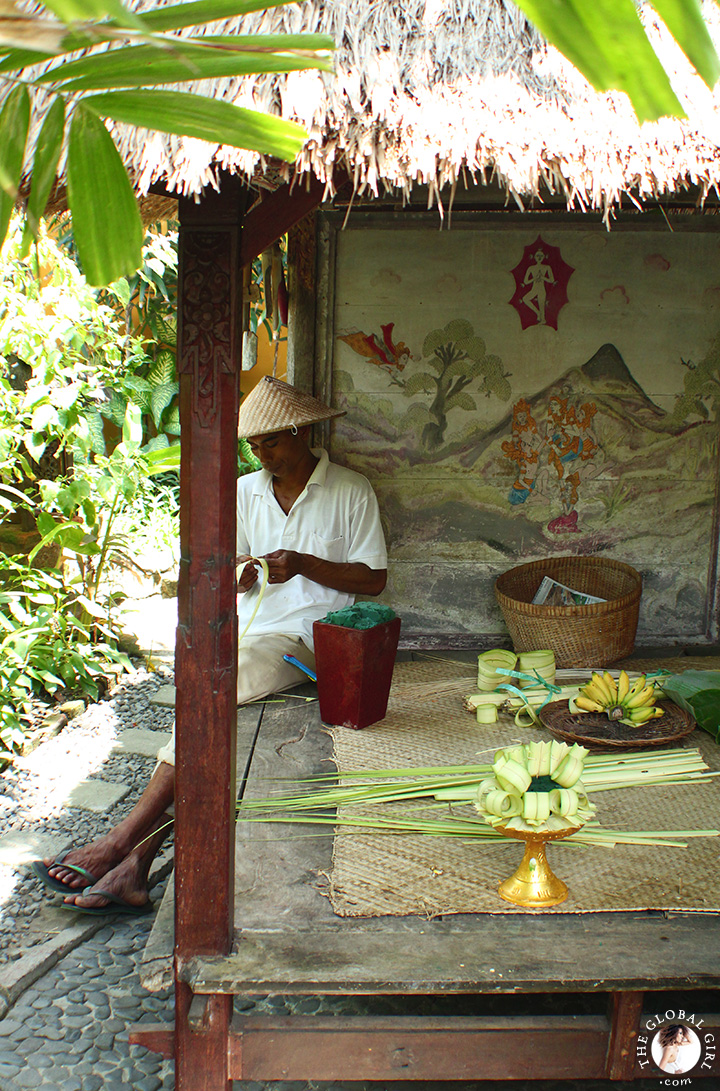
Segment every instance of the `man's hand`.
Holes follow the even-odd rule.
[[[300,573],[304,555],[298,552],[285,550],[277,550],[264,555],[264,559],[267,561],[269,573],[269,582],[273,584],[284,583]]]
[[[357,594],[378,595],[385,588],[387,574],[386,570],[372,570],[362,562],[332,562],[307,553],[283,550],[277,550],[264,555],[269,571],[269,583],[274,585],[284,583],[298,575],[330,588],[353,595]]]
[[[258,578],[257,563],[254,559],[247,555],[243,555],[236,558],[236,567],[242,564],[244,565],[243,569],[237,581],[238,592],[243,593],[247,591],[256,583]]]

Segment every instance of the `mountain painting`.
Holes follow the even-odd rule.
[[[390,554],[390,580],[385,596],[402,615],[405,637],[459,644],[506,633],[492,592],[496,575],[521,562],[567,553],[609,556],[636,566],[644,580],[639,636],[645,643],[702,642],[713,634],[718,512],[718,410],[720,406],[720,312],[713,289],[720,250],[718,235],[698,233],[681,237],[627,232],[601,240],[576,230],[543,228],[543,241],[558,247],[574,271],[556,331],[547,324],[524,327],[507,303],[514,264],[538,231],[450,232],[428,242],[427,231],[394,232],[390,238],[378,231],[340,233],[338,242],[331,396],[348,413],[332,426],[331,457],[367,474],[379,497]]]

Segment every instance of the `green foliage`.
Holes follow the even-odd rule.
[[[43,234],[29,259],[21,259],[22,237],[18,224],[5,249],[0,274],[0,482],[23,484],[36,499],[38,490],[31,486],[40,473],[37,465],[50,445],[58,455],[65,449],[87,451],[100,442],[96,416],[108,397],[107,390],[121,386],[123,355],[140,362],[143,348],[138,338],[127,345],[112,308],[100,303],[71,260]],[[11,368],[21,366],[28,371],[27,382],[11,384]]]
[[[41,585],[43,611],[23,605],[13,583],[11,599],[5,600],[6,676],[0,675],[7,687],[0,729],[6,729],[5,742],[14,746],[27,714],[28,694],[51,694],[60,686],[93,695],[104,662],[128,662],[115,651],[120,597],[107,580],[111,570],[138,568],[130,537],[145,518],[150,538],[159,502],[177,520],[176,487],[180,445],[170,446],[177,406],[173,308],[176,260],[172,239],[150,242],[143,267],[131,283],[119,281],[101,296],[89,287],[67,252],[41,231],[33,253],[24,259],[21,229],[17,225],[0,264],[0,504],[7,517],[20,507],[33,516],[40,538],[24,564],[28,590]],[[53,543],[62,547],[65,563],[62,573],[28,567]],[[127,333],[132,318],[144,325],[143,335]],[[22,562],[0,559],[16,575]],[[43,656],[58,663],[54,676]],[[153,329],[165,338],[160,344],[150,335]]]
[[[253,453],[246,438],[240,438],[238,442],[238,476],[253,472],[261,468],[261,463]]]
[[[583,74],[597,90],[619,89],[627,93],[640,120],[655,120],[663,115],[686,116],[672,88],[668,75],[649,41],[634,0],[555,0],[516,0],[517,4],[550,42],[554,44]],[[698,0],[652,0],[652,5],[690,62],[712,90],[720,75],[720,62],[706,26]]]
[[[0,30],[0,99],[5,99],[0,115],[0,245],[3,241],[23,177],[23,161],[33,155],[27,144],[33,105],[28,91],[40,85],[44,127],[34,149],[26,231],[34,237],[54,178],[64,139],[67,147],[67,191],[83,270],[92,284],[107,285],[140,267],[143,233],[137,203],[124,165],[104,122],[108,119],[138,127],[249,149],[292,162],[307,135],[299,125],[197,94],[161,88],[202,79],[313,68],[331,70],[332,38],[318,35],[245,36],[223,35],[178,38],[172,32],[278,5],[276,0],[206,0],[179,4],[138,15],[116,0],[84,0],[80,6],[69,0],[51,0],[31,13],[10,5]],[[81,49],[84,55],[67,60]]]
[[[421,393],[433,396],[428,411],[430,419],[424,426],[421,433],[423,442],[428,448],[436,448],[443,443],[447,426],[447,415],[453,408],[471,412],[477,409],[477,402],[465,388],[479,379],[479,392],[489,397],[493,394],[502,400],[510,398],[511,388],[500,358],[486,353],[485,342],[475,334],[472,324],[465,320],[458,319],[428,333],[423,344],[423,355],[432,370],[415,372],[400,382],[407,397]]]
[[[64,690],[97,698],[100,680],[110,664],[118,664],[131,671],[132,666],[126,656],[117,650],[111,634],[103,633],[103,639],[92,639],[88,626],[83,620],[84,606],[76,589],[65,587],[61,574],[32,567],[21,557],[9,557],[0,552],[0,725],[0,755],[19,749],[23,742],[24,730],[30,721],[33,697],[51,695]]]
[[[697,725],[720,741],[720,671],[690,670],[661,679],[663,693],[697,719]]]

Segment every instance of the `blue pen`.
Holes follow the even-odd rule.
[[[295,657],[286,653],[283,657],[284,660],[294,665],[307,675],[312,681],[317,682],[317,673],[301,662]]]

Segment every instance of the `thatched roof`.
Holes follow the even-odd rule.
[[[335,75],[314,71],[200,82],[190,89],[301,121],[311,136],[292,170],[330,180],[334,166],[346,167],[358,192],[377,194],[389,187],[408,196],[417,184],[446,200],[463,177],[498,184],[522,207],[530,195],[561,195],[569,207],[601,210],[606,216],[625,194],[638,203],[696,188],[703,201],[720,182],[720,88],[711,94],[672,42],[664,41],[650,9],[645,13],[664,60],[674,70],[673,87],[688,112],[687,120],[667,119],[639,125],[625,95],[594,93],[582,76],[537,34],[510,0],[310,0],[213,26],[213,32],[321,32],[331,34],[338,45]],[[115,137],[143,193],[156,181],[181,194],[196,194],[215,178],[218,167],[251,177],[271,166],[256,154],[158,134],[149,135],[118,126]],[[720,42],[720,11],[710,2],[705,11],[714,36]],[[141,0],[137,10],[159,5]]]

